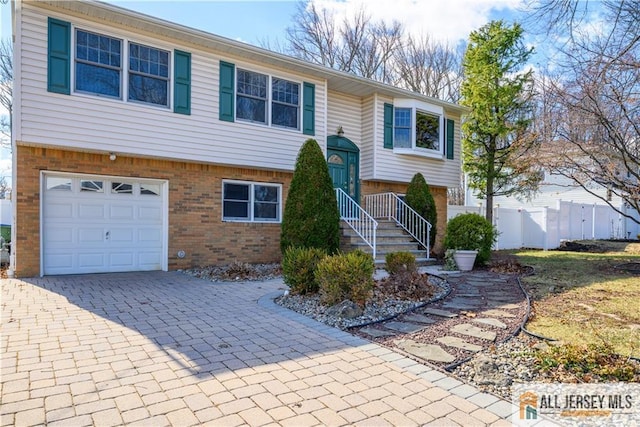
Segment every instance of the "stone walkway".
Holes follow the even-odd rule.
[[[518,329],[525,309],[525,296],[520,290],[514,276],[497,274],[484,271],[475,271],[471,273],[459,274],[451,274],[447,279],[453,291],[441,301],[426,306],[392,320],[358,329],[361,335],[378,340],[382,343],[396,347],[409,354],[423,360],[445,366],[462,360],[479,351],[495,343],[499,336],[504,338]]]
[[[326,425],[466,425],[509,425],[514,408],[507,402],[454,379],[443,372],[364,339],[314,321],[276,305],[272,299],[283,292],[282,280],[247,283],[212,283],[175,272],[153,272],[2,280],[1,364],[1,426],[107,426],[286,425],[297,426]]]

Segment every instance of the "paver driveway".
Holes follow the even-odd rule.
[[[212,283],[175,272],[151,272],[2,280],[2,425],[110,426],[115,425],[183,426],[200,425],[428,425],[509,425],[510,404],[382,347],[276,306],[271,299],[284,288],[281,280],[244,283]]]

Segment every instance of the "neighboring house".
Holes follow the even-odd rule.
[[[15,220],[12,265],[15,276],[177,269],[234,262],[272,262],[280,260],[279,238],[281,218],[298,151],[306,139],[315,138],[326,153],[334,183],[357,200],[368,194],[387,192],[403,193],[415,172],[422,172],[434,193],[440,218],[446,218],[446,188],[459,185],[459,135],[462,107],[110,5],[98,2],[14,1],[14,184]],[[440,239],[445,226],[444,220],[437,224]]]

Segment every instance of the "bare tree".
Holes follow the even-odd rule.
[[[418,93],[456,103],[460,98],[460,87],[462,79],[462,72],[461,55],[445,44],[437,43],[428,34],[419,38],[409,37],[403,48],[396,52],[395,60],[396,84]]]
[[[622,215],[635,220],[625,209],[611,202],[610,194],[619,196],[628,206],[640,211],[640,26],[640,0],[604,1],[600,3],[606,16],[600,27],[590,32],[585,31],[584,21],[589,15],[589,3],[575,0],[551,0],[538,5],[535,16],[549,24],[550,30],[564,36],[565,44],[560,47],[556,59],[556,68],[538,82],[542,92],[543,113],[538,119],[546,140],[540,160],[554,173],[568,177],[588,192],[601,199]],[[595,191],[597,187],[606,187],[608,195]]]
[[[10,39],[4,39],[0,41],[0,105],[9,112],[8,116],[4,116],[0,117],[0,131],[4,137],[1,138],[3,146],[7,144],[10,146],[11,136],[12,97],[13,73],[12,59],[13,57],[13,49]]]
[[[393,84],[422,94],[450,101],[458,101],[461,78],[461,53],[457,52],[445,45],[437,43],[427,36],[420,38],[407,37],[405,41],[403,25],[395,21],[388,23],[381,21],[374,22],[364,9],[360,9],[352,16],[338,22],[333,12],[320,8],[313,2],[300,2],[292,26],[287,29],[287,38],[288,48],[284,51],[304,60],[389,84]]]

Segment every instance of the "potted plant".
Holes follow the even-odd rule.
[[[467,213],[456,216],[447,223],[444,242],[444,246],[446,250],[455,250],[453,256],[460,271],[468,271],[472,269],[474,264],[483,265],[489,260],[491,253],[491,249],[497,237],[497,232],[491,223],[483,217],[474,213]]]

